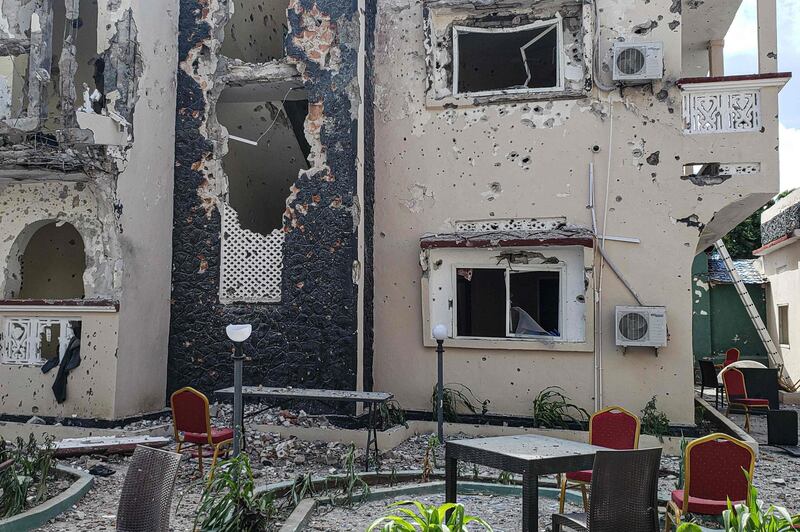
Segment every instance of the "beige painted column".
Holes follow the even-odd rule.
[[[777,21],[776,0],[757,0],[758,38],[758,57],[759,73],[773,73],[778,71],[777,56]]]
[[[709,66],[710,77],[717,77],[724,76],[724,39],[715,39],[708,42]]]

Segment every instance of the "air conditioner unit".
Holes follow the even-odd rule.
[[[637,43],[615,42],[613,49],[613,80],[618,81],[644,81],[662,79],[664,67],[663,54],[663,42],[641,42]]]
[[[667,346],[666,307],[650,307],[616,306],[616,345],[626,347],[634,346],[657,347]]]

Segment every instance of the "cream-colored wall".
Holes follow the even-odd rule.
[[[640,411],[651,396],[658,395],[658,404],[675,423],[693,423],[691,296],[691,264],[701,237],[696,223],[708,225],[704,239],[713,241],[763,203],[777,190],[777,90],[763,89],[764,133],[683,135],[681,92],[674,82],[681,77],[681,25],[672,30],[666,22],[681,21],[681,15],[670,11],[673,2],[623,0],[606,6],[601,14],[601,51],[610,48],[608,38],[664,42],[666,75],[652,86],[608,93],[595,90],[585,99],[487,104],[453,109],[426,107],[426,55],[421,2],[379,1],[376,43],[375,313],[375,389],[392,391],[405,408],[428,409],[436,375],[435,350],[423,346],[422,272],[419,263],[419,238],[426,232],[452,232],[453,221],[498,218],[566,217],[568,223],[592,227],[588,203],[589,163],[594,163],[599,227],[611,235],[639,238],[640,244],[607,241],[607,254],[647,305],[666,305],[670,340],[656,355],[652,349],[628,349],[626,353],[614,345],[614,306],[636,302],[607,266],[603,270],[599,344],[602,349],[603,402]],[[532,398],[545,386],[560,385],[572,399],[591,411],[595,401],[594,353],[450,348],[445,353],[445,381],[467,384],[479,398],[490,400],[490,412],[530,415]],[[681,178],[684,162],[752,162],[762,162],[761,174],[734,177],[719,185],[701,187]],[[635,25],[662,17],[663,21],[643,38],[632,33]]]
[[[6,298],[19,297],[14,290],[19,268],[14,258],[22,249],[35,228],[49,221],[67,221],[76,227],[83,237],[86,249],[87,268],[83,275],[87,298],[119,300],[119,331],[114,327],[114,337],[93,346],[114,365],[81,365],[80,371],[93,381],[95,395],[76,393],[59,411],[66,415],[94,417],[120,417],[161,409],[165,404],[167,352],[170,311],[170,301],[176,93],[178,0],[162,1],[157,9],[147,0],[122,0],[115,3],[100,2],[98,49],[105,50],[116,31],[116,24],[130,8],[136,31],[136,51],[141,57],[141,68],[136,68],[137,83],[131,145],[123,148],[113,146],[106,148],[112,172],[90,172],[91,175],[73,174],[67,177],[81,182],[65,182],[63,174],[37,176],[42,182],[11,183],[0,180],[0,266],[4,275],[0,279],[0,290]],[[22,386],[6,397],[6,404],[28,404],[33,390]],[[40,370],[2,367],[2,371],[33,372]],[[3,15],[10,16],[9,11],[0,3]],[[108,389],[110,393],[97,393],[100,386]]]
[[[785,367],[793,383],[800,380],[800,242],[797,241],[762,257],[766,275],[769,281],[767,292],[767,322],[768,328],[784,361]],[[778,322],[778,305],[788,305],[789,345],[779,345]],[[778,268],[782,269],[781,273],[775,272]]]
[[[70,372],[67,380],[66,401],[60,404],[56,402],[51,388],[58,372],[58,366],[44,375],[39,365],[20,365],[0,364],[0,413],[25,416],[37,415],[41,416],[94,418],[107,419],[113,417],[115,398],[115,377],[117,373],[117,339],[119,324],[119,316],[117,312],[101,313],[88,313],[76,308],[61,311],[13,312],[0,312],[0,317],[47,317],[80,319],[82,323],[81,342],[81,364]]]
[[[124,266],[120,313],[119,357],[116,384],[115,417],[162,409],[165,404],[172,259],[172,231],[176,93],[178,0],[163,1],[158,9],[154,9],[151,0],[131,0],[130,4],[138,30],[139,49],[144,69],[140,74],[138,96],[134,118],[134,144],[128,156],[127,167],[118,179],[117,194],[122,207],[119,223]]]

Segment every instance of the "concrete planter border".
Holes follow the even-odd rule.
[[[573,441],[588,442],[588,431],[564,429],[551,429],[458,423],[445,423],[444,428],[446,436],[462,433],[475,437],[483,437],[533,434],[549,436]],[[294,437],[303,441],[315,441],[353,443],[357,447],[363,449],[366,443],[366,430],[334,428],[336,427],[323,428],[258,424],[253,426],[254,430],[279,434],[283,437]],[[385,431],[378,431],[378,446],[380,451],[384,452],[395,448],[411,437],[421,434],[435,433],[437,425],[432,421],[409,421],[406,426],[397,426]],[[640,448],[662,447],[665,455],[676,456],[680,454],[680,437],[668,436],[661,441],[657,438],[649,435],[641,435],[640,440]]]
[[[51,519],[57,516],[78,502],[93,486],[94,478],[89,473],[59,464],[55,467],[59,474],[75,478],[74,482],[62,493],[27,511],[12,517],[0,520],[0,532],[22,532],[32,530],[41,526]]]
[[[412,496],[445,493],[445,482],[440,480],[409,486],[389,486],[372,489],[365,501],[373,501],[403,496]],[[302,532],[313,515],[316,508],[320,506],[330,504],[329,500],[319,500],[311,498],[302,500],[290,515],[281,528],[280,532]],[[499,496],[514,496],[521,497],[522,489],[520,485],[506,485],[487,482],[459,481],[459,494],[483,494]],[[422,472],[418,470],[396,472],[393,478],[395,482],[401,483],[419,480]],[[291,486],[293,482],[281,482],[265,486],[261,491],[271,493],[283,493]],[[389,474],[383,473],[364,473],[359,475],[363,479],[369,483],[381,481],[388,481]],[[546,487],[540,486],[539,491],[540,497],[557,499],[559,495],[559,489],[555,487]],[[567,500],[578,505],[582,505],[582,496],[576,492],[568,491],[566,495]],[[444,477],[444,471],[436,471],[430,477],[440,479]],[[324,482],[324,478],[314,479],[314,482]]]

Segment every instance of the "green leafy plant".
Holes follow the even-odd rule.
[[[426,450],[423,458],[422,477],[422,482],[428,482],[433,471],[437,467],[435,450],[440,444],[437,436],[433,434],[428,437]]]
[[[498,476],[497,482],[500,484],[507,485],[513,484],[514,482],[513,473],[506,471],[501,471]]]
[[[663,437],[669,434],[669,419],[665,413],[659,410],[656,405],[656,396],[653,396],[648,402],[642,411],[641,424],[641,433],[656,436],[659,440],[663,442]]]
[[[791,516],[785,508],[773,505],[767,506],[757,498],[758,493],[747,471],[742,470],[748,482],[748,492],[746,502],[734,505],[729,499],[727,503],[727,508],[723,513],[723,531],[728,532],[793,532],[800,523],[800,515]],[[701,532],[701,528],[693,523],[683,523],[677,528],[677,532]]]
[[[466,515],[463,505],[455,503],[447,503],[437,507],[416,501],[403,501],[390,505],[397,508],[395,515],[382,517],[373,522],[367,531],[379,530],[383,532],[467,532],[467,524],[474,523],[480,525],[485,530],[492,532],[491,526],[485,521],[478,517]],[[416,512],[403,506],[416,506]]]
[[[723,513],[724,531],[729,532],[789,532],[795,530],[795,525],[800,525],[800,515],[792,517],[785,508],[771,505],[767,508],[763,502],[757,500],[758,491],[753,485],[748,472],[743,470],[748,482],[748,491],[747,498],[744,504],[733,505],[729,499],[727,503],[727,509]]]
[[[378,411],[380,422],[380,427],[384,430],[395,426],[402,425],[408,428],[406,413],[404,409],[395,400],[379,404]]]
[[[0,464],[8,464],[0,473],[0,518],[14,516],[41,502],[46,498],[48,485],[54,478],[53,470],[54,462],[54,449],[52,437],[47,436],[41,446],[32,433],[27,441],[18,436],[14,445],[10,446],[0,437]]]
[[[688,444],[688,440],[682,434],[680,443],[680,447],[679,470],[678,477],[676,481],[676,489],[680,490],[684,488],[685,476],[685,470],[686,448]]]
[[[443,417],[445,421],[452,422],[458,421],[459,417],[458,410],[465,410],[474,415],[485,415],[488,411],[489,400],[480,400],[472,391],[469,387],[459,383],[447,384],[443,387]],[[431,398],[431,402],[434,420],[438,419],[437,391],[435,386]]]
[[[540,391],[533,402],[533,412],[534,422],[537,427],[546,428],[566,428],[570,422],[579,422],[584,421],[589,418],[588,412],[584,409],[571,403],[569,397],[566,396],[562,388],[555,386],[550,386]]]
[[[369,485],[355,472],[355,446],[351,444],[349,451],[345,458],[345,473],[343,477],[330,478],[326,480],[334,480],[335,485],[339,487],[338,493],[331,497],[331,503],[335,505],[351,507],[357,502],[363,502],[369,496],[370,490]]]
[[[243,453],[238,456],[220,462],[213,477],[207,484],[203,492],[195,519],[194,526],[195,530],[222,532],[253,531],[264,530],[274,516],[275,508],[272,497],[255,493],[255,485],[249,458]]]

